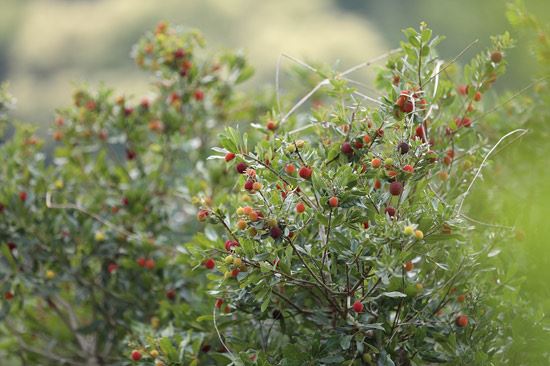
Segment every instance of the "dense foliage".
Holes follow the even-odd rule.
[[[522,342],[545,332],[539,322],[544,316],[516,294],[521,282],[515,267],[498,262],[499,246],[511,236],[509,228],[480,222],[468,215],[470,189],[485,169],[491,148],[513,123],[490,124],[493,116],[530,116],[533,110],[498,97],[491,86],[506,71],[506,51],[514,45],[508,33],[491,39],[491,45],[460,69],[456,60],[441,60],[435,48],[441,40],[424,25],[404,30],[406,40],[397,49],[383,56],[386,65],[378,70],[374,87],[352,78],[355,69],[372,66],[370,62],[340,73],[324,66],[305,66],[295,80],[303,83],[284,95],[240,95],[234,88],[253,73],[241,55],[231,52],[209,54],[200,35],[162,23],[138,42],[132,54],[137,64],[153,75],[151,94],[135,100],[106,88],[81,87],[74,92],[74,104],[58,110],[52,131],[53,148],[39,140],[31,127],[14,128],[7,112],[14,102],[3,88],[0,92],[0,113],[5,140],[0,148],[3,164],[0,168],[0,286],[3,293],[0,330],[5,348],[17,350],[5,357],[8,363],[58,365],[390,365],[529,365],[547,362],[549,354],[522,355],[511,319],[533,324],[531,335],[522,335]],[[295,92],[307,85],[313,90],[293,102]],[[493,106],[510,105],[505,112]]]
[[[151,73],[153,77],[151,93],[136,101],[103,87],[96,91],[83,87],[74,92],[74,104],[58,111],[52,133],[55,144],[49,163],[43,144],[29,127],[21,127],[1,146],[0,235],[3,255],[0,266],[3,299],[1,332],[13,335],[10,341],[24,364],[112,364],[114,358],[119,358],[124,340],[135,322],[157,324],[172,314],[172,304],[182,297],[188,303],[187,308],[178,310],[186,313],[201,293],[193,290],[201,281],[200,276],[183,276],[187,267],[180,268],[179,245],[189,238],[195,224],[191,199],[194,192],[201,191],[205,180],[223,183],[200,162],[209,148],[211,134],[228,121],[243,117],[256,108],[234,93],[234,86],[251,76],[251,69],[240,55],[229,52],[210,54],[203,49],[204,42],[198,32],[187,32],[161,23],[154,32],[147,34],[136,46],[133,53],[137,64]]]

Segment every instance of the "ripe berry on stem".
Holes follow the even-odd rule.
[[[302,166],[299,171],[299,175],[302,179],[306,179],[307,180],[311,178],[312,172],[312,168],[306,166]]]
[[[334,197],[329,198],[328,202],[330,206],[330,207],[334,208],[338,207],[339,201],[337,197],[333,196]]]
[[[353,305],[352,307],[355,312],[357,313],[361,313],[363,311],[364,307],[364,305],[358,300],[356,300]]]

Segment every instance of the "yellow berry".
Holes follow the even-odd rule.
[[[151,327],[155,329],[159,327],[160,323],[160,319],[157,317],[152,317],[150,321]]]
[[[157,358],[159,356],[159,352],[158,351],[154,349],[155,350],[150,351],[150,356],[153,358]]]
[[[403,231],[405,235],[413,235],[415,232],[413,227],[409,225],[410,226],[405,226],[404,230]]]
[[[233,264],[238,267],[242,265],[242,261],[241,258],[235,257],[233,260]]]
[[[300,139],[301,140],[297,140],[296,139],[295,144],[298,148],[301,148],[305,146],[305,141]]]
[[[224,259],[226,260],[224,260],[226,264],[230,264],[233,263],[234,259],[234,257],[230,255],[229,255]]]
[[[51,270],[47,270],[45,274],[46,278],[49,280],[53,279],[54,277],[55,279],[56,274],[55,272]]]
[[[63,180],[59,179],[57,180],[56,180],[54,184],[56,189],[62,189],[64,187],[64,183]]]
[[[243,215],[244,213],[244,208],[242,207],[238,207],[236,211],[237,215]]]
[[[106,237],[103,231],[96,231],[95,234],[95,240],[99,242],[105,241]]]

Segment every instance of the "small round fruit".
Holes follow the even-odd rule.
[[[457,296],[457,302],[462,303],[465,301],[465,295],[463,294],[461,294]]]
[[[371,140],[371,137],[369,135],[365,135],[364,137],[363,135],[363,139],[364,143],[369,144],[370,144]]]
[[[412,173],[410,174],[414,173],[414,167],[408,164],[403,167],[403,171],[407,172],[408,173]]]
[[[244,185],[244,189],[248,191],[252,191],[253,189],[253,187],[254,181],[250,180],[247,180]]]
[[[395,208],[391,207],[387,207],[385,210],[385,212],[388,216],[393,217],[395,216],[396,212]]]
[[[238,268],[236,268],[232,270],[231,273],[231,277],[236,278],[240,272],[240,269]]]
[[[413,227],[409,225],[405,227],[403,231],[405,235],[414,235],[415,231]]]
[[[481,92],[477,91],[474,95],[474,101],[479,102],[481,100],[482,96]]]
[[[111,274],[117,271],[118,269],[118,265],[115,263],[110,263],[107,268],[107,271]]]
[[[218,309],[220,309],[222,305],[224,302],[224,300],[220,298],[216,299],[215,303],[215,307]]]
[[[133,350],[131,353],[131,359],[134,361],[139,361],[142,357],[142,356],[141,352],[137,350]]]
[[[148,259],[145,261],[145,265],[144,265],[146,269],[150,270],[154,269],[155,265],[155,263],[154,259]]]
[[[211,270],[215,268],[215,260],[212,258],[208,258],[203,264],[207,269]]]
[[[334,208],[338,207],[339,201],[337,197],[333,196],[334,197],[329,198],[328,202],[330,206],[330,207]]]
[[[254,182],[252,188],[254,191],[258,191],[261,190],[262,186],[263,185],[259,182]]]
[[[224,158],[226,162],[232,161],[235,157],[236,156],[235,153],[229,152],[225,155],[225,157]]]
[[[20,192],[19,193],[19,197],[20,201],[24,202],[26,201],[28,196],[26,192],[22,191]]]
[[[245,230],[247,226],[247,222],[245,220],[241,219],[237,221],[237,228],[240,230]]]
[[[344,142],[341,147],[341,152],[347,155],[352,155],[353,153],[353,149],[350,143],[348,142]]]
[[[305,166],[304,166],[300,168],[299,172],[299,176],[302,178],[307,180],[311,178],[312,172],[312,168]]]
[[[271,131],[273,131],[277,129],[277,127],[278,127],[276,122],[272,120],[269,120],[266,125],[266,128]]]
[[[200,90],[196,90],[194,93],[194,96],[195,100],[200,101],[202,101],[204,98],[204,92]]]
[[[233,264],[238,267],[240,267],[242,264],[242,259],[237,257],[235,257],[233,261]]]
[[[363,223],[363,227],[365,230],[369,228],[369,223],[368,221],[364,221]]]
[[[174,289],[170,289],[166,291],[166,298],[170,300],[174,300],[176,297],[176,291]]]
[[[229,255],[225,257],[224,262],[227,264],[232,264],[234,259],[235,258],[231,255]]]
[[[96,241],[101,242],[105,241],[106,237],[104,232],[102,231],[96,231],[94,237]]]
[[[235,167],[236,171],[240,174],[243,174],[246,170],[248,166],[247,165],[245,162],[239,162]]]
[[[381,160],[378,158],[373,158],[371,161],[371,166],[374,168],[379,168],[382,164]]]
[[[395,181],[390,184],[389,189],[390,193],[394,196],[397,196],[401,194],[403,190],[403,186],[402,183]]]
[[[277,239],[281,237],[282,235],[282,230],[277,226],[275,226],[270,229],[270,235],[273,239]]]
[[[156,350],[154,349],[149,352],[151,353],[149,353],[152,358],[157,358],[159,356],[159,352]]]
[[[401,154],[405,154],[409,152],[410,148],[409,144],[405,142],[400,142],[398,146],[398,150]]]
[[[449,173],[448,175],[447,171],[440,171],[438,174],[439,179],[442,181],[447,181],[449,177]]]
[[[495,51],[493,52],[492,52],[490,57],[492,62],[495,63],[500,63],[502,59],[502,53],[499,51]]]
[[[136,261],[137,265],[141,267],[145,267],[146,259],[143,257],[139,257]]]
[[[465,315],[459,315],[455,320],[456,325],[461,328],[463,328],[467,326],[469,321],[467,316]]]
[[[55,278],[56,277],[56,273],[55,272],[51,270],[47,270],[45,274],[46,278],[46,279],[51,280]]]
[[[364,305],[358,300],[356,300],[352,306],[353,310],[357,313],[361,313],[363,311],[364,307]]]
[[[200,209],[197,214],[197,220],[200,222],[204,222],[206,220],[209,215],[209,211],[204,209]]]
[[[381,181],[377,179],[376,179],[374,183],[374,188],[376,189],[380,189],[381,187]]]
[[[293,175],[295,173],[296,169],[294,165],[292,164],[287,164],[285,167],[285,172],[290,175]]]
[[[299,202],[298,204],[297,202],[295,209],[297,213],[303,213],[305,210],[306,209],[304,204],[303,202]]]
[[[420,230],[416,230],[414,234],[416,238],[416,239],[421,240],[424,238],[424,235],[422,231]]]
[[[414,269],[414,265],[412,261],[407,261],[403,266],[406,272],[409,272],[413,270]]]

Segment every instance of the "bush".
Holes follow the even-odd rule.
[[[212,54],[203,50],[204,42],[198,32],[188,32],[162,23],[138,42],[133,52],[136,63],[153,75],[151,92],[137,101],[102,87],[95,91],[83,86],[74,92],[74,105],[59,110],[51,135],[56,142],[51,158],[30,127],[21,127],[0,149],[2,159],[0,197],[0,241],[3,255],[0,261],[0,275],[2,287],[2,333],[10,335],[9,347],[19,350],[10,357],[20,358],[22,364],[111,364],[119,357],[127,335],[135,323],[162,324],[169,318],[174,304],[184,301],[189,309],[200,303],[200,288],[204,279],[199,276],[185,276],[185,249],[181,245],[195,229],[192,198],[205,184],[223,186],[224,182],[216,170],[210,172],[203,162],[214,134],[230,120],[249,119],[261,105],[254,105],[235,92],[235,86],[248,78],[253,71],[241,55],[230,52]]]
[[[377,78],[379,98],[371,98],[358,91],[345,73],[318,71],[326,79],[328,104],[297,117],[280,117],[268,138],[252,146],[236,130],[228,129],[220,138],[223,153],[235,154],[233,177],[237,190],[214,208],[202,207],[210,222],[224,229],[225,243],[215,239],[203,255],[215,258],[219,276],[213,281],[211,294],[231,307],[230,315],[214,308],[219,333],[233,364],[271,364],[284,365],[351,364],[401,365],[438,363],[480,365],[506,362],[507,341],[503,337],[510,327],[500,321],[510,279],[492,268],[485,258],[495,256],[494,245],[509,233],[495,230],[474,233],[476,221],[463,214],[462,208],[470,189],[487,154],[489,143],[480,132],[487,110],[484,103],[495,80],[505,71],[505,50],[513,45],[508,34],[493,38],[491,47],[474,58],[460,73],[454,63],[439,60],[434,49],[441,39],[423,25],[419,31],[405,29],[406,40],[397,53],[392,54]],[[482,238],[482,246],[470,241]]]

